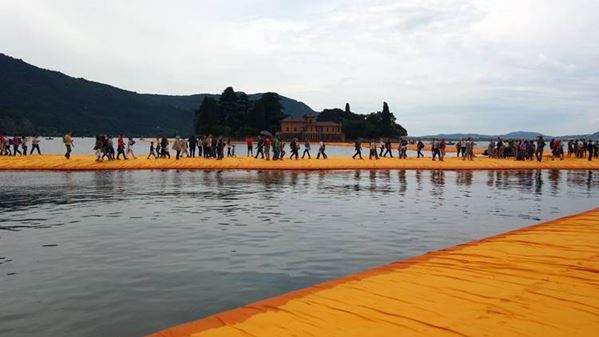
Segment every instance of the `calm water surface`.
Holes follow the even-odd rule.
[[[255,172],[235,171],[118,171],[69,173],[47,172],[0,172],[0,336],[137,336],[325,280],[526,225],[599,206],[599,177],[596,171],[505,171],[453,172],[431,171]]]

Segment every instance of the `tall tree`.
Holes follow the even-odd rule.
[[[280,126],[280,121],[286,116],[283,112],[283,108],[278,93],[268,92],[263,94],[261,98],[255,101],[252,117],[255,129],[265,129],[272,132],[276,131]]]
[[[384,137],[393,137],[396,135],[395,128],[395,119],[394,115],[390,111],[387,102],[383,102],[383,109],[380,115],[380,119],[382,135]]]
[[[351,111],[349,103],[346,103],[345,106],[345,110],[344,110],[346,114],[347,115],[351,114]]]
[[[206,96],[202,102],[200,109],[196,111],[195,118],[195,129],[197,134],[207,134],[215,132],[215,127],[219,125],[220,113],[220,108],[216,100],[207,96]]]

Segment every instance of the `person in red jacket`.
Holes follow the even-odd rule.
[[[246,138],[247,150],[247,156],[249,157],[253,156],[253,139],[251,136],[247,136]]]
[[[117,160],[120,159],[121,154],[126,161],[127,159],[127,157],[125,153],[125,143],[124,139],[122,135],[119,135],[117,142]]]

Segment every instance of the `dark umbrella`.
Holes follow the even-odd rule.
[[[264,130],[260,132],[260,135],[268,137],[273,137],[272,133],[268,131]]]

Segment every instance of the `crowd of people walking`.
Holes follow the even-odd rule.
[[[21,156],[33,155],[35,151],[39,155],[41,155],[40,145],[40,137],[36,135],[32,137],[24,136],[20,136],[16,135],[12,137],[9,137],[4,135],[0,135],[0,155],[5,156],[10,156],[23,155]]]
[[[455,156],[464,160],[474,160],[477,154],[499,159],[511,158],[520,161],[533,160],[542,161],[547,149],[552,160],[562,160],[566,157],[592,160],[599,157],[599,141],[580,139],[571,139],[565,142],[558,138],[552,139],[548,142],[541,136],[534,139],[495,139],[489,142],[484,151],[474,152],[476,145],[473,139],[467,138],[451,143],[442,138],[433,138],[426,146],[424,140],[401,138],[395,143],[390,139],[370,139],[367,143],[369,160],[377,160],[388,157],[393,158],[396,150],[398,159],[408,159],[408,144],[415,145],[417,159],[425,157],[424,150],[430,151],[432,160],[445,161],[449,146],[455,145]],[[229,138],[210,135],[204,136],[177,137],[173,140],[166,137],[161,137],[149,142],[149,150],[146,158],[162,159],[171,157],[171,149],[175,159],[202,157],[200,158],[221,160],[226,157],[237,157],[236,144]],[[265,131],[256,137],[246,137],[245,141],[247,148],[246,155],[257,159],[276,160],[292,159],[299,160],[301,151],[301,159],[312,159],[311,144],[307,139],[302,142],[297,138],[293,138],[288,143],[277,134],[273,135]],[[97,161],[137,159],[134,149],[136,142],[132,137],[105,135],[97,135],[93,148]],[[9,137],[0,134],[0,156],[9,156],[41,154],[39,135]],[[69,160],[74,144],[72,134],[69,130],[62,139],[66,149],[65,157]],[[363,142],[360,138],[354,140],[354,150],[353,159],[364,159],[362,152]],[[322,139],[317,146],[316,159],[327,159],[326,144]]]

